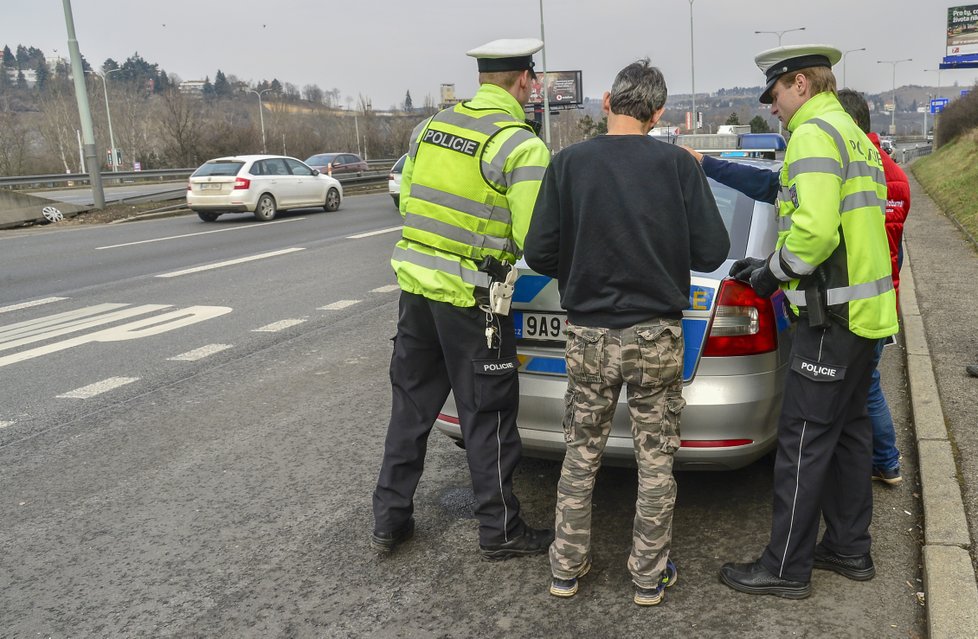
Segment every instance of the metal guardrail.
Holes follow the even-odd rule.
[[[73,173],[69,174],[44,174],[40,175],[0,177],[0,188],[14,187],[55,188],[74,185],[76,183],[88,183],[90,179],[89,173]],[[105,185],[137,182],[158,181],[177,181],[189,177],[198,167],[193,168],[161,169],[121,172],[101,172],[102,180]],[[364,184],[386,180],[390,169],[398,158],[367,160],[368,167],[372,171],[361,176],[335,176],[341,183]]]
[[[928,144],[923,146],[918,146],[910,148],[905,148],[897,149],[901,156],[898,163],[907,164],[920,157],[928,155],[932,152],[932,145]]]

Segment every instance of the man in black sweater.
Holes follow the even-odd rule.
[[[679,415],[685,403],[682,397],[683,341],[680,319],[689,302],[690,270],[711,272],[724,263],[729,250],[729,238],[705,176],[696,161],[682,149],[653,139],[647,135],[663,112],[667,89],[661,72],[644,59],[627,66],[617,75],[611,91],[604,94],[603,108],[608,117],[608,134],[570,147],[557,154],[545,174],[525,244],[525,260],[535,271],[558,279],[561,303],[569,319],[566,353],[568,386],[563,426],[567,448],[558,485],[555,540],[549,549],[552,573],[551,594],[567,598],[577,592],[577,580],[590,569],[591,495],[622,384],[626,385],[639,474],[632,552],[627,564],[636,588],[633,601],[644,606],[660,604],[665,588],[676,582],[676,566],[668,559],[676,488],[672,472],[673,456],[679,445]]]

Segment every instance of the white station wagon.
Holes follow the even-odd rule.
[[[214,222],[222,213],[251,212],[259,221],[273,220],[279,210],[299,208],[322,207],[328,212],[336,211],[342,202],[343,190],[339,181],[312,168],[295,158],[270,155],[241,155],[210,160],[202,165],[190,176],[186,194],[187,204],[204,222]]]

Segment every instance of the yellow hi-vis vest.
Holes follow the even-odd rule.
[[[843,109],[833,92],[825,92],[812,97],[794,114],[788,127],[792,131],[780,177],[781,189],[778,197],[779,233],[777,248],[770,262],[771,271],[784,282],[782,287],[795,312],[804,315],[806,304],[805,289],[816,287],[825,291],[829,316],[857,335],[870,339],[881,338],[897,333],[896,297],[892,282],[888,243],[885,231],[886,184],[879,152]]]
[[[521,254],[522,238],[529,223],[528,217],[549,159],[549,152],[527,124],[513,116],[510,107],[474,108],[473,103],[481,105],[487,102],[473,100],[442,111],[419,125],[414,131],[404,174],[407,185],[402,182],[401,211],[404,216],[402,236],[392,259],[402,289],[459,306],[475,305],[475,288],[489,288],[488,275],[478,270],[478,264],[488,255],[513,265]],[[515,238],[511,201],[515,197],[523,198],[526,219],[521,221],[522,234]],[[515,150],[525,144],[532,144],[532,165],[520,164],[511,160]],[[507,106],[506,98],[518,106],[513,97],[496,95],[503,89],[484,84],[477,98],[486,94]]]

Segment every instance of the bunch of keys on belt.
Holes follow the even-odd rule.
[[[493,348],[493,342],[496,335],[497,331],[496,327],[492,325],[487,325],[485,331],[487,346],[489,349]]]

